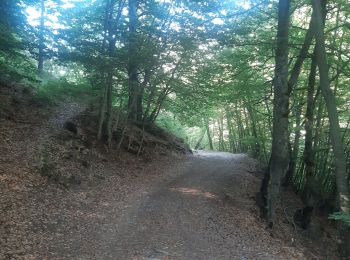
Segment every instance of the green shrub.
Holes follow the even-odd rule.
[[[174,119],[174,117],[171,113],[163,112],[162,113],[161,112],[157,118],[156,123],[156,124],[161,127],[167,130],[176,136],[183,139],[186,139],[187,136],[184,128],[181,124],[177,119]]]
[[[336,213],[331,214],[329,217],[329,219],[333,219],[338,221],[342,221],[346,223],[346,225],[350,227],[350,213],[334,212]]]
[[[63,100],[68,97],[81,100],[81,99],[88,98],[89,94],[91,94],[91,87],[87,84],[74,84],[69,82],[64,78],[57,79],[52,79],[44,81],[37,89],[36,95],[35,97],[35,101],[53,104]]]

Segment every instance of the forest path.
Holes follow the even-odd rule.
[[[255,161],[245,155],[214,152],[197,152],[193,157],[174,168],[166,180],[155,182],[146,190],[134,190],[134,196],[130,196],[124,210],[116,210],[113,195],[107,186],[105,192],[109,194],[101,197],[108,200],[101,201],[100,215],[105,220],[101,226],[93,228],[94,232],[89,235],[94,240],[83,245],[78,241],[73,242],[77,251],[71,253],[72,259],[304,259],[303,255],[293,247],[286,246],[284,242],[276,238],[272,238],[264,223],[259,218],[252,191],[257,190],[259,185],[259,179],[251,174],[254,170]]]
[[[245,191],[249,183],[243,175],[252,170],[252,160],[246,156],[215,152],[198,152],[195,157],[188,161],[176,178],[170,181],[162,187],[157,188],[149,194],[135,207],[131,209],[117,228],[105,233],[101,237],[111,255],[118,256],[122,259],[140,258],[151,259],[210,259],[241,259],[256,258],[264,255],[261,249],[261,237],[252,238],[250,234],[256,234],[256,230],[249,230],[251,214],[249,211],[254,208],[254,202]],[[228,199],[227,194],[231,192],[232,196]]]

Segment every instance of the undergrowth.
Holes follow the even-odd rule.
[[[336,212],[332,214],[329,217],[329,219],[331,219],[344,222],[349,228],[350,226],[350,213]]]
[[[90,85],[81,83],[76,84],[68,82],[65,78],[61,78],[57,79],[53,79],[47,80],[43,82],[37,87],[35,96],[34,97],[34,101],[41,103],[54,104],[64,100],[68,97],[82,101],[83,100],[88,100],[92,95],[92,90]]]

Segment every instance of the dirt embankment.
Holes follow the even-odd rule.
[[[113,192],[117,201],[122,204],[122,199],[134,189],[142,190],[137,184],[141,179],[145,183],[161,174],[157,168],[167,165],[181,157],[176,148],[172,150],[165,147],[172,142],[147,134],[146,141],[152,140],[152,145],[157,146],[154,150],[146,146],[152,154],[143,154],[139,156],[126,152],[108,152],[106,145],[99,145],[95,140],[96,133],[90,128],[94,123],[82,125],[83,120],[94,120],[93,116],[88,109],[87,105],[69,98],[54,105],[49,105],[41,100],[37,100],[33,91],[23,86],[14,85],[10,86],[0,85],[0,149],[1,153],[0,164],[0,259],[38,259],[35,255],[35,248],[41,248],[47,246],[48,242],[54,240],[53,235],[59,235],[61,229],[74,230],[74,226],[69,225],[71,218],[79,218],[79,209],[90,202],[89,193],[95,200],[95,195],[100,194],[100,183],[110,181],[114,186]],[[73,133],[65,128],[66,122],[74,122],[79,128],[79,133]],[[93,210],[88,214],[95,214]]]

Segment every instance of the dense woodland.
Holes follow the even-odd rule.
[[[306,229],[314,208],[321,208],[340,222],[339,229],[347,235],[346,225],[350,225],[349,203],[350,149],[349,79],[350,27],[349,21],[350,5],[346,0],[319,0],[303,1],[275,0],[225,1],[113,0],[1,0],[0,5],[0,54],[1,82],[20,82],[35,90],[38,99],[54,101],[63,95],[88,96],[98,115],[96,138],[111,146],[114,129],[125,124],[135,124],[143,128],[155,123],[179,136],[194,149],[206,149],[248,154],[258,160],[262,169],[266,169],[260,196],[269,225],[273,226],[279,195],[285,186],[293,187],[302,198],[305,208],[298,212]]]

